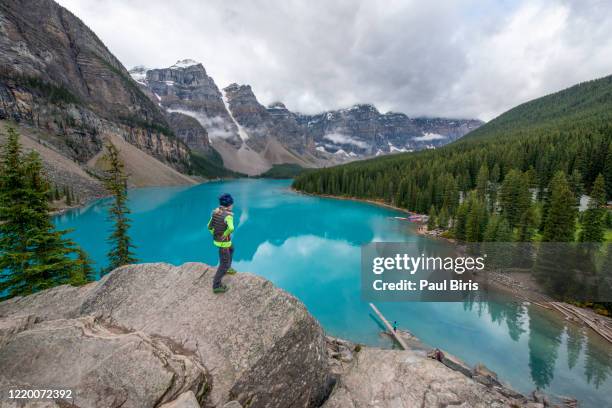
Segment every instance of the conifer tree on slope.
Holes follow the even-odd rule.
[[[478,195],[481,200],[487,200],[489,191],[489,177],[490,177],[487,165],[486,164],[482,164],[479,170],[476,180],[476,190]]]
[[[583,220],[583,229],[580,235],[580,242],[597,243],[603,242],[605,229],[604,220],[606,213],[605,205],[606,203],[606,197],[604,177],[599,173],[594,183],[591,192],[587,210],[585,212]]]
[[[436,228],[437,222],[437,215],[435,209],[436,208],[432,205],[429,210],[427,228],[430,232]]]
[[[478,242],[482,241],[488,220],[487,208],[485,202],[479,198],[477,192],[471,192],[468,197],[467,201],[468,205],[468,210],[466,222],[465,240],[469,242]]]
[[[56,231],[50,217],[48,199],[50,186],[43,174],[41,163],[37,153],[23,154],[19,142],[19,134],[13,129],[9,127],[7,141],[3,148],[1,156],[0,195],[0,291],[5,291],[5,298],[21,295],[25,295],[54,286],[73,282],[86,283],[86,278],[81,275],[84,265],[75,260],[73,255],[78,251],[73,242],[63,237],[66,231]]]
[[[131,221],[127,215],[131,212],[127,206],[127,176],[124,171],[124,166],[120,158],[118,149],[109,141],[106,145],[106,150],[105,159],[108,166],[108,170],[104,181],[107,191],[112,195],[113,199],[112,203],[109,208],[109,218],[113,223],[111,234],[108,240],[111,245],[108,255],[109,265],[106,271],[107,273],[118,267],[137,262],[132,249],[134,247],[128,234]]]
[[[562,171],[558,171],[554,176],[550,183],[549,190],[550,198],[549,207],[544,224],[543,241],[548,242],[570,242],[574,241],[575,227],[575,221],[577,212],[575,199],[565,175]]]
[[[546,216],[542,240],[544,242],[557,243],[544,245],[539,250],[534,272],[539,281],[544,284],[549,293],[561,300],[574,299],[579,290],[580,279],[574,274],[574,268],[564,264],[560,266],[559,261],[564,259],[571,261],[577,258],[576,249],[568,245],[559,245],[558,243],[568,243],[574,241],[576,212],[576,202],[564,172],[558,171],[551,180],[549,187],[549,206]]]
[[[521,217],[527,210],[531,204],[531,194],[529,191],[528,182],[524,174],[517,170],[513,169],[506,176],[502,184],[499,199],[502,212],[505,216],[511,228],[514,228],[520,221]]]

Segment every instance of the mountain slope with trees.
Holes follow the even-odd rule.
[[[589,192],[598,174],[603,174],[607,198],[612,198],[612,75],[604,78],[584,83],[516,107],[450,145],[434,150],[388,156],[310,172],[297,178],[293,184],[296,189],[312,193],[339,195],[382,200],[388,203],[422,213],[427,212],[432,205],[439,211],[444,207],[453,214],[459,203],[459,192],[475,190],[481,169],[481,188],[495,195],[499,186],[512,169],[526,173],[528,187],[539,187],[543,192],[557,171],[563,171],[572,181],[577,193]]]

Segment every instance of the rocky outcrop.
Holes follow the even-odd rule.
[[[305,131],[303,127],[296,121],[296,114],[288,110],[284,104],[280,102],[276,102],[268,105],[267,110],[278,131],[278,136],[280,141],[286,144],[295,151],[301,154],[318,154],[312,135]]]
[[[0,392],[10,388],[71,388],[76,396],[73,407],[153,407],[176,408],[217,407],[231,408],[254,407],[397,408],[454,406],[465,407],[508,407],[543,408],[541,395],[530,399],[502,385],[495,374],[480,364],[471,369],[459,360],[438,350],[428,354],[417,342],[412,350],[386,350],[361,346],[339,338],[325,337],[318,323],[298,300],[263,278],[242,273],[224,278],[231,289],[223,295],[214,295],[210,289],[214,269],[204,264],[188,263],[179,267],[158,263],[125,266],[110,273],[101,280],[82,287],[62,286],[0,303]],[[45,406],[66,406],[64,402],[56,401]]]
[[[111,134],[122,138],[149,154],[181,171],[189,169],[189,149],[174,137],[162,112],[139,88],[122,65],[87,26],[71,13],[51,0],[8,0],[0,3],[0,119],[9,119],[36,127],[52,135],[49,140],[59,151],[82,165],[101,151],[106,134]]]
[[[142,73],[143,69],[139,67],[129,73],[153,94],[155,100],[169,113],[175,112],[184,114],[195,118],[206,130],[213,137],[220,137],[240,148],[241,142],[237,127],[226,108],[220,91],[214,81],[207,73],[203,65],[192,60],[183,60],[168,68],[145,70],[144,79]],[[206,143],[202,140],[197,143]]]
[[[212,149],[206,129],[193,117],[188,115],[176,112],[172,112],[167,115],[168,122],[177,137],[187,144],[191,149],[208,154]]]
[[[17,383],[48,387],[58,383],[71,385],[79,395],[88,395],[78,406],[155,406],[172,401],[191,390],[202,405],[221,406],[231,400],[250,407],[313,407],[322,402],[329,389],[329,373],[324,335],[318,323],[298,300],[261,278],[248,274],[239,274],[228,279],[231,290],[220,297],[210,290],[214,269],[202,264],[186,264],[180,267],[163,264],[143,264],[118,268],[98,282],[79,288],[65,286],[0,303],[0,364],[3,368],[4,386]],[[21,360],[35,352],[40,358],[27,364]],[[148,379],[142,384],[134,384],[136,375]],[[100,355],[105,363],[97,366],[92,363]],[[69,379],[69,367],[80,375]],[[52,372],[64,371],[61,377],[53,377]],[[96,401],[104,394],[105,389],[109,399]],[[75,356],[67,355],[76,349]],[[99,376],[102,380],[93,382]]]
[[[91,316],[76,319],[44,321],[25,327],[21,325],[3,342],[0,351],[0,365],[3,369],[0,375],[0,384],[4,389],[53,387],[61,384],[62,388],[73,390],[74,394],[72,401],[78,407],[150,407],[176,399],[182,393],[190,391],[196,396],[202,396],[211,384],[211,377],[197,359],[189,355],[176,353],[161,339],[152,337],[142,332],[125,331],[121,328],[99,322]]]
[[[196,397],[192,391],[188,391],[188,392],[181,394],[178,398],[171,402],[161,405],[160,408],[200,408],[199,402]]]
[[[248,135],[247,144],[255,150],[261,152],[269,145],[271,141],[276,142],[294,156],[293,159],[285,160],[273,164],[288,163],[299,164],[303,166],[310,167],[316,163],[314,145],[305,131],[299,126],[292,113],[288,111],[282,103],[278,102],[267,108],[260,104],[249,85],[232,84],[224,89],[229,108],[233,117],[245,130]]]
[[[342,374],[333,392],[324,405],[325,408],[362,408],[369,407],[392,408],[410,408],[414,407],[433,408],[453,406],[470,408],[511,407],[544,407],[536,403],[530,402],[519,394],[505,395],[505,388],[488,387],[457,371],[452,370],[438,361],[428,358],[423,351],[385,350],[365,347],[353,353],[352,363]]]
[[[0,5],[0,29],[3,34],[0,38],[0,64],[5,70],[2,74],[7,74],[10,69],[29,85],[42,91],[53,85],[63,88],[65,95],[56,92],[55,97],[68,99],[73,98],[86,104],[96,113],[107,118],[113,118],[130,113],[144,120],[148,119],[163,124],[161,114],[152,103],[148,102],[129,79],[128,73],[122,65],[110,52],[93,32],[80,20],[67,10],[51,0],[5,0]]]

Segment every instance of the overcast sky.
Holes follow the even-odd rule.
[[[612,74],[612,2],[605,0],[379,0],[230,0],[57,0],[91,27],[128,69],[138,64],[152,68],[171,66],[177,59],[191,58],[201,62],[220,88],[234,82],[251,85],[260,102],[267,104],[280,99],[291,110],[311,113],[349,106],[355,103],[373,103],[383,112],[393,110],[416,116],[474,117],[487,120],[520,103],[586,80]]]

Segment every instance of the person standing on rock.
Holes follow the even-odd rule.
[[[233,206],[233,197],[229,194],[225,193],[219,197],[219,207],[214,210],[208,223],[208,229],[213,237],[213,243],[219,250],[219,265],[213,279],[213,293],[223,293],[227,291],[228,287],[222,283],[222,279],[225,274],[235,274],[236,272],[231,266],[234,249],[231,239],[231,235],[234,230],[233,214],[232,210]]]

